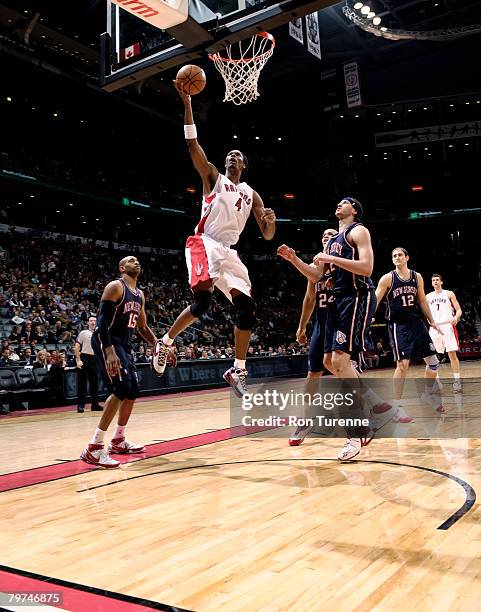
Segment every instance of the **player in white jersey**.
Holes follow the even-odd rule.
[[[159,375],[165,370],[168,347],[172,345],[176,336],[209,310],[212,300],[212,291],[216,286],[232,302],[236,314],[235,337],[235,364],[222,375],[239,397],[246,393],[246,357],[255,315],[255,305],[251,295],[251,285],[247,269],[231,246],[237,243],[252,210],[264,238],[271,241],[275,232],[275,215],[273,209],[265,208],[260,195],[246,183],[241,181],[241,175],[248,165],[246,156],[240,150],[231,150],[225,158],[225,175],[220,173],[208,160],[197,139],[196,127],[194,123],[190,96],[184,92],[179,83],[174,84],[185,106],[184,125],[185,137],[194,167],[201,176],[203,184],[203,201],[200,221],[195,229],[195,234],[187,238],[186,257],[190,285],[194,295],[193,303],[182,312],[162,340],[157,343],[154,354],[154,368]]]
[[[453,391],[457,393],[462,392],[460,373],[460,366],[457,354],[459,347],[458,337],[456,326],[462,315],[462,311],[459,303],[453,291],[443,290],[443,278],[438,274],[432,274],[432,284],[434,291],[429,293],[426,297],[431,311],[434,322],[440,327],[443,333],[441,334],[435,329],[431,327],[429,332],[438,353],[443,354],[447,352],[449,357],[454,378]]]

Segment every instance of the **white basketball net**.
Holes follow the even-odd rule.
[[[224,102],[231,102],[237,105],[241,105],[254,101],[259,97],[258,87],[258,81],[261,71],[273,53],[275,45],[275,38],[267,32],[261,32],[252,36],[247,47],[243,48],[241,40],[235,48],[231,45],[227,46],[222,57],[219,53],[211,54],[209,56],[224,79],[226,88]]]

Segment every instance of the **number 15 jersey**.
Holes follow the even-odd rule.
[[[422,317],[417,299],[418,289],[417,275],[415,271],[409,269],[410,275],[406,281],[398,275],[396,271],[391,272],[392,281],[391,286],[386,296],[387,300],[387,317],[390,322],[403,323],[417,319]]]
[[[253,190],[245,181],[236,185],[225,176],[219,173],[218,177],[211,194],[203,197],[201,219],[195,230],[195,234],[204,234],[228,247],[237,243],[252,209]]]

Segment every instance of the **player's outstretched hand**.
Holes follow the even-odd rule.
[[[277,250],[277,254],[281,257],[288,261],[293,261],[296,256],[295,250],[291,248],[284,244],[280,246],[279,246]]]
[[[324,263],[328,263],[329,261],[328,257],[325,253],[321,252],[314,257],[313,262],[315,265],[319,265]]]
[[[181,99],[186,103],[190,102],[191,98],[189,94],[185,92],[180,81],[176,79],[174,80],[173,81],[174,87],[175,87]]]
[[[262,215],[262,220],[269,224],[274,224],[276,219],[275,213],[273,209],[269,208],[264,208],[264,211]]]
[[[298,329],[296,333],[296,339],[299,344],[303,345],[307,344],[307,342],[306,329],[298,328]]]

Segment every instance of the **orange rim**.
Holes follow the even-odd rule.
[[[270,49],[259,55],[254,57],[238,59],[233,59],[224,57],[217,53],[212,54],[208,54],[209,59],[213,61],[215,60],[219,60],[226,63],[245,63],[250,62],[254,60],[261,59],[266,55],[272,52],[275,46],[275,39],[273,35],[267,32],[263,31],[256,34],[255,36],[257,36],[268,39],[272,45]]]

